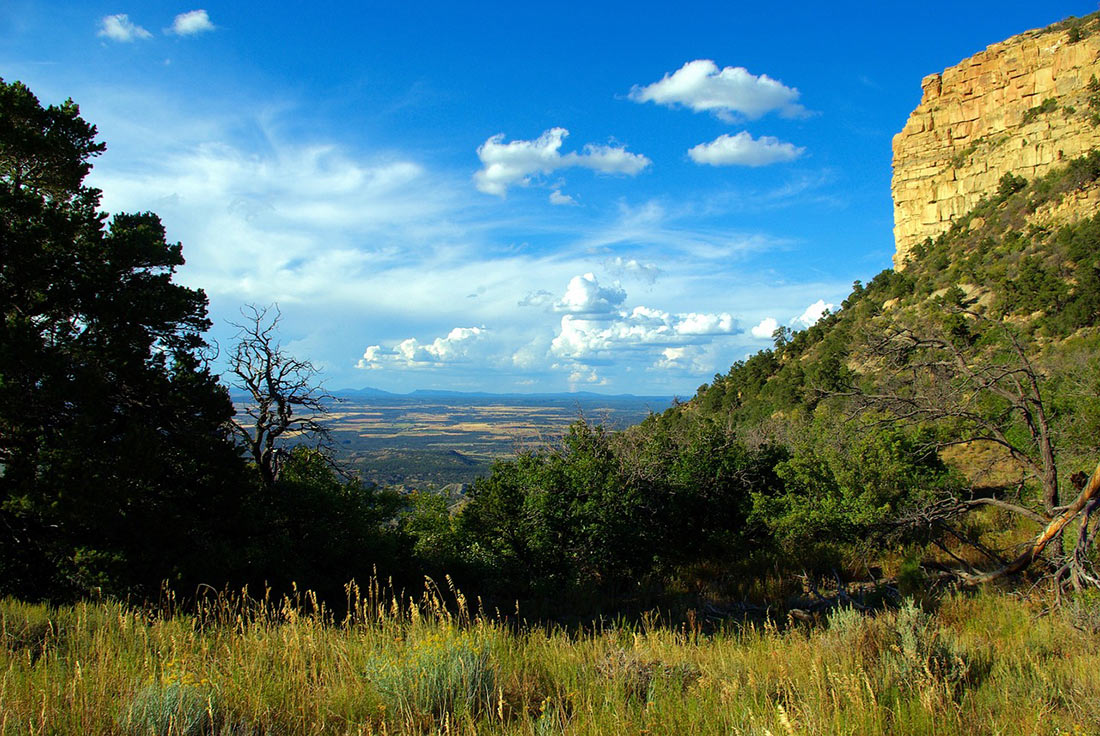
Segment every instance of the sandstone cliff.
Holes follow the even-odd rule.
[[[1100,144],[1100,41],[1100,18],[1093,16],[1017,35],[922,81],[923,99],[893,142],[894,170],[892,185],[895,213],[895,266],[902,269],[913,246],[946,230],[954,218],[967,212],[983,197],[995,191],[1005,172],[1031,179],[1064,161],[1087,153]],[[1068,222],[1100,210],[1100,190],[1092,190],[1058,208],[1054,215]]]

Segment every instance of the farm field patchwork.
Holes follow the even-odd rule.
[[[337,460],[366,481],[383,485],[419,488],[469,483],[488,471],[493,461],[522,449],[543,446],[558,439],[571,423],[581,417],[619,429],[643,420],[651,412],[661,412],[672,403],[671,397],[603,396],[588,394],[523,395],[361,395],[337,392],[338,401],[328,417]]]

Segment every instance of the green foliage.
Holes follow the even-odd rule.
[[[1025,124],[1032,122],[1040,116],[1052,112],[1058,108],[1058,101],[1054,98],[1046,98],[1042,103],[1027,110],[1023,115],[1022,122]]]
[[[449,574],[456,575],[465,565],[465,539],[458,510],[452,511],[452,507],[456,502],[448,494],[438,491],[415,491],[408,498],[409,510],[401,519],[401,529],[412,541],[412,550],[423,572],[433,577]]]
[[[770,488],[777,483],[772,469],[781,452],[767,445],[752,452],[710,423],[684,422],[674,413],[662,418],[654,418],[631,431],[616,435],[581,421],[573,425],[560,446],[497,463],[490,475],[474,484],[461,520],[469,537],[469,555],[484,564],[483,575],[514,594],[535,595],[591,589],[629,592],[654,575],[700,559],[728,559],[751,548],[745,525],[751,489]]]
[[[1100,317],[1100,218],[1090,218],[1057,229],[1025,220],[1037,207],[1090,185],[1100,177],[1100,154],[1094,152],[1032,182],[1006,174],[996,191],[942,235],[919,245],[905,272],[883,271],[865,286],[857,283],[839,311],[808,330],[779,333],[774,347],[733,365],[730,372],[701,387],[691,404],[670,409],[665,418],[687,426],[702,420],[725,424],[738,436],[779,442],[788,456],[775,465],[780,487],[754,492],[748,528],[766,528],[770,546],[795,564],[834,564],[861,545],[882,553],[887,541],[872,534],[926,502],[966,492],[966,481],[946,468],[931,449],[966,437],[987,436],[994,426],[1017,451],[1041,465],[1039,441],[1029,433],[1026,406],[1041,400],[1052,426],[1052,445],[1066,461],[1059,474],[1062,483],[1072,470],[1092,467],[1085,458],[1100,432],[1100,419],[1089,392],[1096,375],[1079,347],[1071,349],[1067,337],[1091,345]],[[1027,368],[1015,345],[1029,355],[1041,392],[1014,403],[996,392],[1014,389],[1006,382]],[[905,355],[878,337],[891,334],[936,338]],[[897,398],[880,404],[877,415],[849,402],[866,395]],[[928,530],[913,529],[890,543],[924,542]],[[962,359],[975,376],[944,369]],[[840,422],[837,416],[862,412],[862,420]]]
[[[776,466],[776,473],[784,483],[782,494],[753,493],[752,520],[769,528],[778,547],[791,562],[804,564],[815,559],[824,564],[835,563],[837,553],[846,548],[881,544],[880,526],[906,510],[921,505],[945,490],[957,488],[959,480],[946,468],[935,453],[927,449],[926,438],[868,414],[852,425],[828,411],[819,410],[808,425],[800,427],[790,447],[791,456]]]
[[[1005,198],[1023,189],[1027,184],[1027,180],[1021,176],[1017,176],[1010,173],[1005,173],[998,182],[997,197]]]
[[[971,145],[962,150],[957,153],[950,159],[948,164],[950,168],[955,169],[961,168],[967,164],[970,158],[976,151],[978,147]]]
[[[168,243],[160,219],[153,213],[107,215],[99,212],[100,192],[83,184],[93,158],[105,149],[72,102],[43,108],[24,85],[0,83],[0,592],[55,599],[92,593],[152,595],[164,581],[188,591],[202,584],[249,583],[287,589],[297,580],[339,601],[350,576],[368,577],[376,567],[390,571],[405,557],[403,538],[389,523],[405,503],[394,494],[341,477],[320,455],[300,447],[289,455],[278,482],[257,483],[250,475],[228,433],[235,409],[208,365],[209,349],[201,334],[210,327],[204,293],[173,283],[174,271],[184,263],[181,245]],[[290,400],[322,398],[306,384]],[[306,363],[292,377],[309,377]]]
[[[379,692],[392,711],[414,717],[427,716],[437,720],[446,715],[451,718],[477,715],[491,709],[497,697],[497,674],[489,646],[474,634],[455,630],[448,627],[439,627],[407,642],[394,658],[390,652],[369,662],[364,675]]]
[[[1071,17],[1054,27],[1067,30],[1067,41],[1070,43],[1076,43],[1090,36],[1095,28],[1096,13],[1080,18]]]
[[[970,673],[970,666],[965,657],[960,655],[956,647],[951,646],[939,632],[935,621],[911,599],[907,599],[896,613],[893,623],[894,642],[888,666],[900,687],[914,689],[936,680],[955,685],[962,683]]]
[[[0,565],[0,590],[34,596],[78,594],[96,587],[117,592],[154,589],[163,578],[194,581],[199,575],[223,575],[232,558],[221,539],[239,510],[239,459],[223,428],[233,411],[227,395],[206,365],[202,332],[209,327],[204,293],[172,283],[173,273],[183,262],[180,245],[167,243],[161,221],[153,213],[121,214],[111,219],[98,211],[100,192],[83,184],[93,158],[105,149],[72,102],[43,108],[24,85],[0,83],[0,265]]]
[[[284,463],[278,481],[269,491],[259,487],[252,501],[256,516],[248,522],[249,566],[243,571],[246,580],[287,591],[293,583],[307,584],[328,600],[341,599],[344,585],[350,578],[367,579],[377,571],[396,572],[395,564],[404,549],[403,539],[389,523],[406,504],[395,492],[341,477],[323,453],[305,446],[296,446]]]
[[[649,499],[638,484],[623,485],[609,435],[602,427],[579,422],[571,426],[560,447],[541,453],[526,453],[514,460],[496,464],[490,476],[473,484],[470,504],[465,511],[466,521],[477,543],[490,554],[508,582],[523,591],[530,585],[541,591],[566,590],[601,580],[623,584],[647,572],[655,546],[651,526],[636,527],[637,520],[650,517]]]
[[[918,554],[911,552],[901,561],[897,577],[899,589],[906,597],[912,598],[923,595],[927,587],[927,576],[923,568]]]
[[[997,309],[1003,313],[1016,314],[1028,314],[1041,311],[1056,313],[1064,308],[1070,289],[1064,279],[1053,269],[1048,267],[1040,257],[1027,255],[1020,259],[1017,263],[1015,278],[1004,281],[997,295]]]
[[[83,180],[91,169],[90,159],[105,151],[105,144],[95,141],[97,129],[79,117],[79,107],[70,99],[59,106],[51,105],[44,109],[28,88],[19,81],[7,85],[0,78],[0,108],[4,113],[4,125],[0,127],[0,177],[15,190],[23,190],[60,202],[70,201],[78,192],[82,198],[95,196],[91,191],[81,192]]]
[[[215,695],[208,687],[174,681],[162,684],[156,683],[144,687],[135,694],[120,722],[123,733],[135,736],[215,736],[232,733],[226,724]]]

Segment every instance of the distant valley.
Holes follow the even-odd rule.
[[[469,483],[487,473],[494,459],[512,454],[518,449],[541,446],[554,441],[580,416],[617,430],[641,421],[651,412],[661,412],[671,406],[674,398],[661,396],[605,395],[587,392],[546,394],[498,394],[421,390],[401,395],[371,388],[333,391],[337,399],[329,417],[336,460],[368,482],[411,489]],[[244,397],[233,395],[239,409]]]

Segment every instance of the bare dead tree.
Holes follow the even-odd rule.
[[[233,325],[239,329],[229,361],[234,386],[248,393],[249,402],[242,412],[249,420],[235,419],[232,427],[254,462],[264,487],[271,488],[278,479],[281,459],[286,450],[280,442],[291,439],[308,438],[320,447],[328,441],[329,433],[324,423],[329,403],[336,399],[325,391],[317,379],[318,371],[312,363],[289,356],[278,343],[278,327],[281,317],[277,305],[262,307],[250,305],[241,309],[246,323]]]
[[[1055,579],[1061,582],[1067,580],[1076,588],[1088,586],[1100,587],[1100,579],[1093,569],[1087,553],[1097,534],[1097,529],[1092,517],[1100,502],[1100,464],[1098,464],[1088,481],[1073,502],[1052,519],[1023,552],[1006,565],[987,573],[959,575],[968,583],[987,582],[1023,571],[1041,556],[1046,547],[1059,538],[1068,525],[1081,516],[1077,545],[1055,573]]]
[[[1042,386],[1045,376],[1029,357],[1016,333],[1003,323],[966,308],[954,308],[952,313],[964,318],[984,334],[996,338],[999,355],[986,345],[978,348],[958,336],[892,324],[881,333],[867,337],[867,352],[881,364],[881,377],[874,390],[848,392],[858,410],[885,409],[891,421],[916,424],[923,423],[950,424],[952,438],[939,440],[933,449],[940,450],[952,445],[988,443],[1000,447],[1039,483],[1046,514],[1053,514],[1059,505],[1059,485],[1054,438]]]
[[[884,422],[941,427],[945,432],[931,442],[930,450],[938,451],[952,445],[989,444],[998,447],[1039,484],[1040,496],[1031,506],[1025,498],[945,497],[925,508],[912,510],[893,521],[899,527],[922,527],[977,551],[994,567],[981,572],[951,552],[941,541],[937,545],[960,565],[950,573],[967,583],[981,583],[1020,573],[1046,553],[1053,558],[1054,579],[1078,587],[1089,585],[1100,587],[1100,576],[1091,569],[1090,550],[1100,529],[1096,511],[1100,506],[1100,464],[1091,476],[1078,473],[1077,497],[1067,506],[1061,506],[1056,439],[1044,386],[1047,377],[1031,358],[1014,328],[964,305],[948,305],[944,325],[935,329],[928,318],[911,324],[888,320],[879,332],[865,336],[863,357],[877,375],[870,389],[843,392],[854,411],[881,410]],[[969,512],[984,505],[999,508],[1040,527],[1032,541],[1017,550],[993,550],[963,532],[958,522]],[[1068,556],[1063,552],[1063,533],[1079,519],[1076,543]]]

